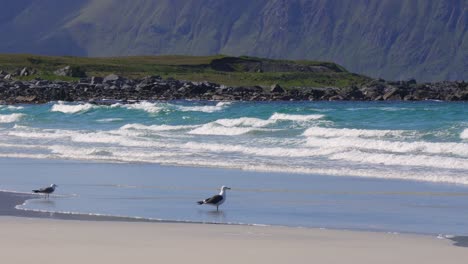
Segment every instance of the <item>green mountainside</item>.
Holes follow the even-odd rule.
[[[226,54],[234,56],[246,55],[279,59],[332,61],[344,66],[351,71],[392,80],[415,78],[420,81],[453,80],[468,80],[468,0],[242,0],[40,0],[16,0],[3,2],[0,11],[0,53],[31,53],[49,55],[67,55],[101,57],[178,54],[183,55],[201,55]]]

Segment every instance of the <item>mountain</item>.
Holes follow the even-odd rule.
[[[40,0],[16,0],[3,2],[0,11],[0,53],[33,53],[49,55],[110,56],[176,54],[197,55],[211,55],[215,54],[244,55],[283,59],[301,59],[333,61],[344,66],[351,71],[375,77],[396,80],[412,78],[422,81],[451,80],[468,80],[468,0],[243,0]]]

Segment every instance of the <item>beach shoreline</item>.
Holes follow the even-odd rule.
[[[51,220],[52,221],[90,222],[99,222],[134,223],[172,224],[183,225],[207,225],[214,226],[218,225],[223,226],[235,226],[247,228],[265,228],[299,230],[306,230],[310,231],[317,230],[324,230],[332,232],[340,232],[361,233],[386,235],[396,235],[418,237],[424,237],[432,239],[445,240],[452,241],[454,246],[468,248],[468,236],[438,237],[429,234],[405,233],[368,230],[331,229],[329,228],[293,227],[274,225],[233,224],[223,223],[215,223],[191,222],[168,220],[158,220],[141,218],[85,214],[75,213],[49,212],[44,212],[38,211],[17,209],[16,207],[24,203],[30,199],[43,199],[38,195],[23,193],[19,193],[4,191],[0,191],[0,223],[5,219],[35,219],[43,221]]]
[[[47,201],[40,196],[27,193],[25,186],[30,184],[29,179],[22,185],[18,185],[24,192],[10,192],[0,191],[0,246],[3,250],[2,259],[10,263],[30,263],[40,259],[47,259],[50,264],[66,262],[70,264],[81,263],[133,263],[137,262],[202,263],[218,261],[225,263],[267,263],[272,264],[293,261],[304,263],[312,261],[319,263],[345,263],[350,261],[364,264],[379,263],[442,263],[463,263],[468,256],[468,239],[464,237],[449,237],[408,233],[399,233],[370,230],[357,230],[305,227],[287,227],[276,225],[261,226],[249,225],[198,223],[191,223],[172,221],[153,221],[145,219],[79,214],[55,213],[24,210],[19,210],[15,208],[29,200]],[[79,170],[84,175],[85,164],[53,161],[53,171],[50,161],[32,161],[29,165],[28,170],[42,166],[51,174],[60,174],[56,169],[66,165]],[[8,160],[17,175],[27,175],[19,169],[24,167],[26,161],[22,160],[14,164]],[[129,167],[125,165],[107,166],[103,165],[107,172]],[[144,168],[138,167],[138,172],[152,171],[156,168],[152,165]],[[59,194],[51,197],[52,202],[66,199]],[[88,164],[89,169],[99,171],[99,164]],[[222,208],[229,213],[232,208]],[[164,167],[157,168],[164,171]]]
[[[211,224],[257,226],[272,226],[298,228],[322,228],[330,230],[338,230],[425,235],[433,237],[444,237],[465,236],[463,214],[442,223],[434,222],[432,216],[441,212],[440,205],[448,204],[448,209],[463,208],[463,197],[467,196],[465,187],[460,186],[403,181],[308,175],[277,174],[218,169],[164,166],[153,164],[114,164],[72,161],[16,159],[0,159],[3,169],[2,190],[14,193],[0,193],[1,202],[8,203],[1,215],[47,218],[69,220]],[[236,188],[229,193],[229,200],[218,212],[210,207],[196,205],[195,201],[217,191],[217,186],[223,184]],[[58,191],[49,199],[33,199],[40,196],[28,193],[33,189],[52,183],[59,184]],[[289,186],[285,186],[284,179],[288,180]],[[395,211],[395,206],[404,211]],[[420,207],[427,202],[430,206]],[[31,172],[37,176],[31,178]]]
[[[219,225],[171,223],[152,223],[108,221],[84,221],[4,216],[0,216],[0,245],[2,249],[2,259],[9,263],[30,263],[40,259],[48,259],[48,263],[63,263],[65,259],[68,264],[83,263],[147,263],[157,261],[175,263],[203,263],[221,260],[225,263],[267,263],[272,264],[293,261],[304,263],[311,261],[318,263],[345,263],[349,261],[365,264],[376,263],[463,263],[468,255],[466,248],[453,246],[449,240],[417,235],[345,231],[302,228]]]

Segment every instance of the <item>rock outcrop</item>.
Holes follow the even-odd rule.
[[[78,67],[67,66],[65,67],[57,70],[53,73],[59,76],[64,76],[81,78],[86,77],[86,73],[82,69]]]
[[[317,100],[336,101],[346,100],[355,101],[403,100],[408,101],[434,100],[453,101],[468,101],[468,83],[462,82],[443,82],[419,84],[412,80],[408,81],[390,82],[382,80],[374,80],[360,86],[353,86],[340,88],[334,87],[298,87],[285,89],[276,84],[269,88],[256,86],[238,87],[228,87],[209,82],[196,82],[175,80],[171,78],[165,79],[158,76],[153,76],[140,79],[129,79],[113,74],[104,78],[100,77],[83,78],[78,82],[51,81],[36,79],[29,81],[23,81],[11,79],[11,75],[6,72],[1,72],[4,78],[0,80],[0,103],[11,104],[45,103],[51,101],[82,101],[101,102],[109,99],[122,101],[135,100],[172,100],[185,99],[202,100],[255,101],[313,101]]]

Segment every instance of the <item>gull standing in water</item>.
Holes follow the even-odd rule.
[[[48,198],[49,198],[49,195],[54,192],[56,187],[58,187],[58,185],[54,184],[52,184],[48,187],[42,188],[37,190],[33,190],[34,193],[45,194],[45,197]]]
[[[224,186],[222,186],[221,189],[220,193],[204,200],[196,202],[200,205],[206,204],[214,206],[216,206],[218,212],[219,210],[219,206],[225,202],[226,200],[226,190],[230,190],[231,188]]]

